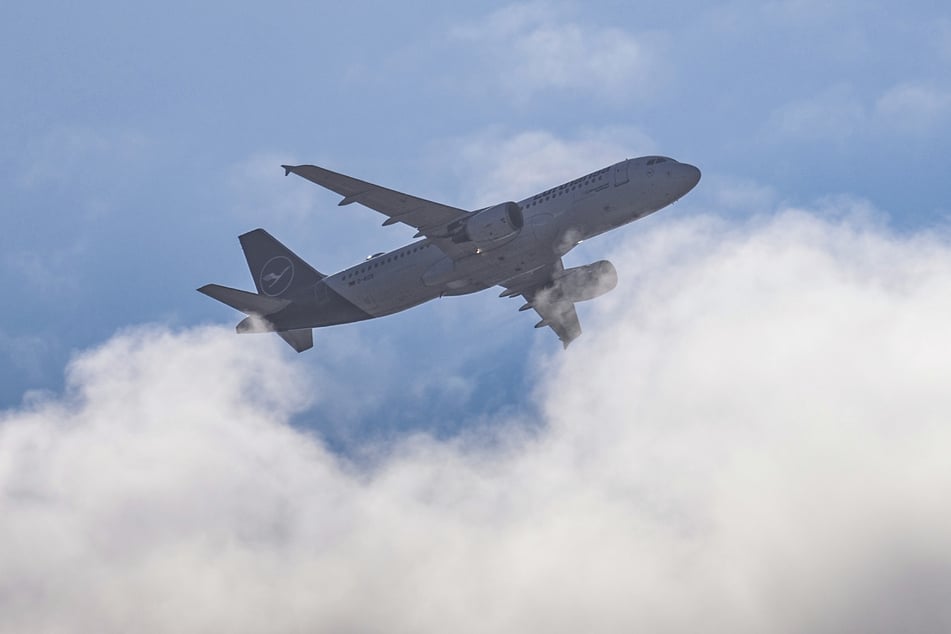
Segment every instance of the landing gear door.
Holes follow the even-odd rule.
[[[629,179],[628,174],[628,165],[629,161],[626,160],[619,163],[614,166],[614,186],[616,187],[627,183]]]

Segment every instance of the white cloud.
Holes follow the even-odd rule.
[[[951,115],[951,92],[930,84],[921,82],[903,82],[887,89],[876,98],[866,99],[858,97],[850,87],[843,85],[835,86],[811,97],[786,104],[774,110],[768,121],[768,136],[785,140],[842,144],[857,138],[867,138],[879,135],[912,135],[936,131]]]
[[[64,296],[73,296],[82,290],[82,285],[75,275],[78,265],[90,252],[85,239],[74,236],[72,244],[59,246],[55,249],[41,250],[38,245],[17,244],[1,257],[6,269],[12,273],[18,288],[24,291],[42,295],[54,302],[61,301]]]
[[[279,222],[298,222],[313,214],[320,190],[316,186],[308,187],[292,187],[281,166],[285,164],[299,164],[290,155],[277,152],[260,152],[230,167],[228,175],[228,182],[235,194],[235,213],[241,217],[259,220],[264,216]]]
[[[477,23],[458,27],[451,32],[452,38],[467,46],[475,45],[487,67],[479,79],[480,91],[486,91],[486,75],[510,98],[523,102],[545,92],[576,92],[585,98],[616,102],[630,99],[643,100],[653,95],[667,69],[659,53],[660,46],[658,34],[635,35],[615,27],[601,27],[569,20],[561,7],[550,3],[535,2],[508,6],[489,15]]]
[[[146,135],[134,129],[101,129],[76,126],[64,126],[52,130],[32,140],[26,150],[18,180],[20,185],[29,188],[56,186],[83,189],[91,186],[95,189],[114,189],[121,186],[123,179],[115,179],[116,174],[126,172],[128,165],[143,161],[154,148],[155,142]],[[110,202],[103,192],[84,192],[84,205],[94,212],[100,207],[110,207]]]
[[[704,187],[717,210],[728,211],[746,211],[766,209],[773,206],[777,197],[776,191],[771,187],[752,180],[714,174],[705,174],[704,179],[710,183]]]
[[[740,225],[709,217],[655,224],[614,257],[622,285],[598,302],[581,341],[546,362],[536,396],[542,421],[499,421],[491,437],[479,429],[445,443],[417,435],[378,449],[370,464],[359,468],[325,451],[318,438],[288,427],[288,415],[309,400],[329,397],[319,378],[304,375],[274,338],[239,338],[224,329],[131,331],[77,357],[69,369],[67,395],[4,413],[0,427],[0,607],[6,631],[563,631],[596,630],[776,632],[944,631],[951,622],[946,596],[951,587],[951,462],[948,323],[951,312],[951,244],[927,234],[900,237],[851,214],[790,210]]]
[[[463,198],[473,201],[474,207],[512,199],[517,200],[541,190],[572,179],[605,165],[631,157],[647,154],[654,149],[655,143],[642,131],[628,127],[584,130],[574,138],[563,138],[544,130],[528,130],[511,134],[499,128],[489,128],[477,134],[447,142],[447,148],[440,148],[440,154],[453,153],[461,158],[458,164],[467,194]]]
[[[945,121],[951,116],[951,92],[920,83],[904,83],[888,90],[876,101],[875,112],[889,127],[903,131],[924,132],[933,129],[936,125]]]
[[[786,104],[774,110],[768,121],[768,135],[786,140],[815,141],[842,143],[865,129],[868,119],[867,108],[848,86],[840,86],[833,87],[813,96]]]
[[[815,0],[777,0],[764,2],[738,2],[708,3],[698,22],[701,26],[695,39],[703,41],[696,50],[709,51],[711,47],[723,46],[723,42],[708,39],[711,34],[730,38],[730,44],[747,43],[742,49],[747,56],[750,50],[756,50],[755,60],[760,68],[783,68],[783,83],[795,84],[799,72],[807,69],[806,74],[811,79],[828,67],[844,64],[851,69],[855,63],[867,62],[882,47],[874,29],[877,22],[876,11],[865,4],[847,0],[839,2],[823,2]],[[793,64],[781,58],[790,48],[795,52]],[[718,50],[718,61],[725,52]],[[720,61],[721,66],[731,63]]]

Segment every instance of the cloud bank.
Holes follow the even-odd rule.
[[[537,96],[552,93],[582,93],[586,98],[618,104],[630,99],[647,101],[663,81],[665,66],[659,34],[632,34],[620,28],[594,26],[571,18],[563,6],[547,2],[533,2],[506,6],[473,23],[455,28],[451,33],[452,39],[475,49],[495,72],[490,72],[489,85],[496,86],[517,103],[523,103]],[[480,77],[479,86],[483,90],[487,80]]]
[[[30,399],[0,420],[0,631],[591,631],[854,632],[947,631],[951,624],[951,461],[949,323],[951,312],[951,243],[927,233],[898,237],[866,215],[841,211],[855,204],[836,200],[820,211],[792,210],[738,224],[711,217],[648,224],[613,258],[623,280],[585,316],[587,333],[567,353],[540,360],[536,420],[505,419],[444,442],[417,434],[378,448],[360,465],[327,451],[320,438],[287,425],[295,410],[334,399],[270,338],[238,338],[215,326],[175,332],[154,328],[130,330],[75,358],[67,370],[68,388],[62,396]]]

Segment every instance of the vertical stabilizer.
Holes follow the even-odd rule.
[[[325,276],[312,267],[263,229],[258,228],[239,237],[250,270],[258,293],[270,297],[287,297],[292,296],[312,287]]]

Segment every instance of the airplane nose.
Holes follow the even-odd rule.
[[[687,183],[687,190],[689,191],[695,187],[701,178],[701,171],[695,166],[688,164],[681,164],[684,169],[685,179]]]

